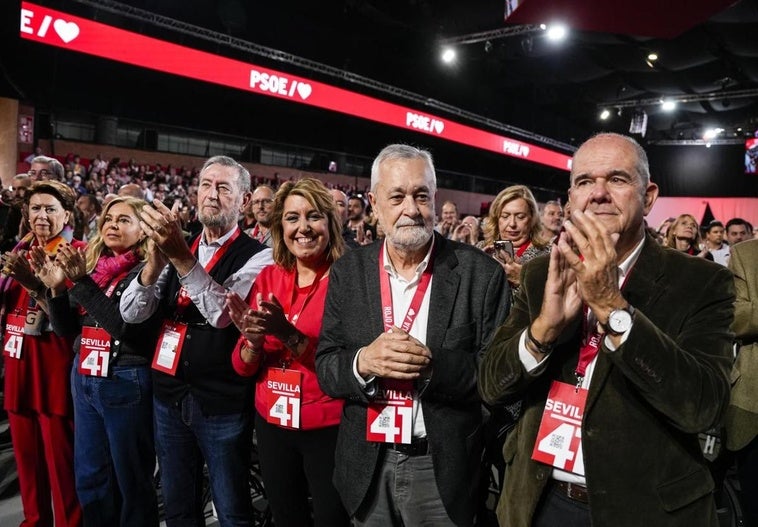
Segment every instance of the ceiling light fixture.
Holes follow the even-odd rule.
[[[567,35],[568,31],[565,25],[559,24],[552,24],[548,26],[546,35],[549,40],[555,41],[559,41],[565,39]]]
[[[647,55],[647,60],[651,62],[653,62],[657,61],[659,57],[658,57],[657,53],[654,53],[652,52]]]
[[[610,116],[610,111],[607,109],[603,109],[599,116],[600,119],[603,120],[607,120]]]
[[[454,62],[456,58],[456,51],[452,48],[448,47],[443,49],[441,56],[441,60],[446,64],[450,64]]]
[[[703,136],[703,140],[708,141],[715,138],[719,135],[724,132],[724,128],[711,128],[713,129],[708,129],[704,132]]]
[[[675,101],[667,100],[662,100],[661,103],[661,107],[663,111],[669,112],[673,111],[676,107],[676,103]]]

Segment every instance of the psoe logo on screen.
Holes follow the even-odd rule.
[[[48,14],[41,17],[41,22],[35,19],[35,15],[34,11],[27,9],[21,9],[20,32],[37,36],[44,39],[50,32],[51,25],[54,33],[65,43],[68,44],[77,38],[80,33],[80,27],[74,22],[54,17]]]
[[[519,157],[527,158],[529,155],[530,149],[528,145],[523,144],[506,140],[503,140],[503,151],[508,154]]]
[[[407,112],[406,117],[406,126],[428,132],[434,132],[440,135],[444,130],[444,122],[424,115],[411,112]]]
[[[312,85],[301,81],[291,80],[284,76],[262,72],[251,68],[250,73],[250,88],[274,94],[290,97],[298,96],[303,100],[308,99],[312,92]]]

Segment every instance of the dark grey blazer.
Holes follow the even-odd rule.
[[[509,296],[504,272],[497,262],[476,248],[447,240],[435,233],[435,252],[426,345],[431,349],[433,371],[430,381],[419,390],[438,489],[449,516],[459,525],[469,525],[473,522],[476,484],[482,449],[481,430],[482,420],[481,401],[476,389],[478,365],[487,342],[507,313]],[[323,391],[333,397],[345,399],[336,452],[335,484],[349,513],[354,515],[366,496],[381,458],[382,444],[366,442],[366,410],[369,399],[355,378],[352,369],[353,360],[358,349],[369,344],[383,332],[380,303],[379,260],[380,242],[345,253],[332,267],[316,361],[318,378]]]
[[[599,354],[589,390],[582,428],[583,449],[592,525],[598,526],[701,527],[718,525],[713,497],[714,484],[703,457],[696,434],[719,423],[728,401],[732,335],[729,329],[734,313],[734,287],[730,271],[720,265],[661,246],[648,235],[639,258],[629,274],[623,295],[635,309],[634,323],[625,343],[612,353],[604,346]],[[481,365],[480,389],[485,401],[494,403],[512,396],[523,397],[522,416],[503,448],[507,468],[504,488],[498,508],[498,519],[502,527],[529,527],[531,520],[551,476],[551,467],[530,459],[550,386],[553,379],[574,384],[579,351],[580,329],[579,320],[562,334],[544,369],[528,375],[518,356],[519,337],[530,321],[536,318],[542,304],[549,258],[542,256],[524,265],[521,284],[507,322],[498,330]]]

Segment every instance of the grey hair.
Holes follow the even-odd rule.
[[[422,159],[426,166],[426,174],[431,182],[430,193],[435,193],[437,189],[436,175],[432,157],[430,152],[426,150],[403,144],[390,144],[380,151],[373,163],[371,169],[371,191],[374,192],[379,181],[379,173],[380,165],[386,161],[403,159],[407,160]]]
[[[250,191],[251,185],[251,177],[249,171],[242,165],[232,158],[224,155],[218,155],[210,158],[205,162],[200,172],[202,174],[206,169],[212,165],[217,164],[222,166],[235,168],[237,171],[237,185],[241,194],[244,194]]]
[[[609,132],[602,132],[597,134],[596,134],[582,144],[579,149],[590,141],[599,138],[610,137],[620,139],[625,141],[631,145],[635,151],[636,157],[635,170],[642,180],[644,189],[651,181],[648,157],[645,151],[639,143],[632,137],[621,134]],[[573,168],[570,174],[570,181],[573,181]]]
[[[64,177],[65,170],[61,162],[54,158],[42,155],[33,158],[32,163],[46,164],[57,180],[62,181]]]

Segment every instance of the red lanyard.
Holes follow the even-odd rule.
[[[300,316],[306,305],[315,293],[321,281],[325,274],[329,269],[329,264],[328,264],[318,270],[312,283],[306,295],[298,295],[297,278],[297,272],[293,273],[293,278],[292,295],[289,309],[287,310],[288,316],[288,320],[296,327]]]
[[[223,256],[233,242],[237,239],[240,234],[240,229],[235,226],[235,231],[216,251],[204,267],[205,271],[209,273]],[[191,298],[186,292],[185,288],[181,286],[177,299],[177,315],[179,315],[188,307],[191,302]],[[192,244],[191,251],[193,255],[197,256],[200,240],[203,235],[202,232]]]
[[[260,229],[258,224],[256,224],[253,229],[252,233],[252,237],[258,241],[262,243],[263,241],[264,236]]]
[[[531,245],[531,241],[527,240],[526,242],[519,247],[516,251],[516,256],[517,258],[521,258],[526,251]]]
[[[321,281],[325,274],[329,269],[331,265],[327,264],[318,270],[315,277],[306,294],[298,294],[297,279],[297,271],[293,273],[292,295],[290,301],[290,306],[285,310],[288,321],[297,327],[301,315],[305,307],[317,290]],[[283,369],[292,362],[292,352],[285,347],[282,362]]]
[[[584,303],[583,312],[582,337],[579,358],[575,373],[577,380],[577,389],[581,386],[588,366],[595,358],[599,352],[602,335],[597,329],[597,324],[591,331],[588,324],[589,314],[589,307]],[[620,287],[621,291],[623,291],[632,269],[627,273]]]
[[[404,332],[409,332],[414,322],[419,311],[432,276],[433,258],[433,251],[430,256],[428,264],[421,277],[407,312],[400,327]],[[379,255],[379,266],[382,310],[382,315],[385,331],[389,330],[395,325],[390,278],[383,265],[384,245],[382,245]]]
[[[108,288],[105,292],[105,295],[110,298],[118,285],[123,279],[131,270],[131,268],[123,272],[110,282]]]

